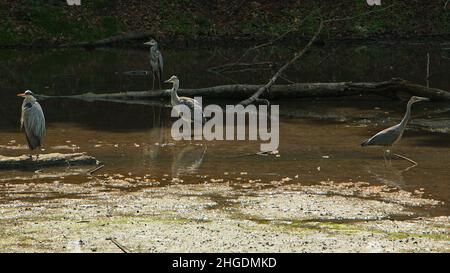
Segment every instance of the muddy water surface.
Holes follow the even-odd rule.
[[[0,199],[1,203],[83,198],[110,191],[126,194],[140,192],[147,189],[176,186],[229,183],[231,190],[244,190],[249,196],[266,190],[298,185],[311,186],[329,183],[364,182],[371,186],[386,185],[392,190],[403,190],[439,202],[415,208],[418,216],[448,216],[450,208],[450,167],[449,104],[425,103],[414,105],[414,119],[395,151],[420,163],[415,167],[405,160],[393,159],[390,164],[384,161],[382,149],[375,148],[360,148],[360,143],[378,131],[401,120],[406,103],[374,98],[368,102],[355,99],[342,101],[279,101],[281,113],[280,122],[280,146],[277,154],[264,156],[258,155],[260,141],[175,141],[171,138],[170,127],[174,120],[170,118],[170,109],[162,102],[89,102],[73,100],[46,100],[41,102],[47,118],[48,128],[44,152],[85,152],[97,158],[105,167],[97,172],[95,178],[85,175],[93,166],[0,171]],[[122,72],[148,69],[146,50],[110,50],[88,51],[69,50],[45,52],[0,51],[3,58],[1,84],[0,154],[13,156],[27,153],[24,136],[19,130],[18,120],[21,101],[13,95],[19,90],[28,89],[45,94],[75,94],[87,92],[106,92],[148,89],[152,81],[146,76],[127,75]],[[326,57],[324,48],[314,50],[304,63],[298,65],[286,76],[295,81],[367,81],[385,80],[395,76],[420,82],[423,75],[423,63],[410,53],[418,48],[396,48],[368,45],[332,49],[334,53]],[[223,63],[239,54],[229,49],[218,49],[201,52],[166,50],[167,75],[178,74],[184,87],[200,87],[234,82],[262,83],[271,71],[263,71],[229,74],[225,77],[207,73],[206,68]],[[431,49],[433,53],[433,86],[450,90],[449,63],[444,61],[439,50]],[[264,53],[276,62],[289,54],[289,50],[282,49],[277,53]],[[93,179],[105,179],[106,183],[89,183],[89,193],[77,190]],[[313,59],[325,57],[321,66],[314,66]],[[224,105],[232,102],[216,101],[204,102]],[[129,183],[114,183],[115,179],[128,179]],[[429,48],[420,48],[425,53]]]

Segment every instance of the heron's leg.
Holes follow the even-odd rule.
[[[386,151],[388,154],[389,162],[389,166],[393,165],[392,164],[392,160],[391,162],[392,158],[392,154],[390,149],[387,149]]]
[[[413,166],[417,166],[418,164],[417,162],[405,156],[400,155],[398,154],[394,154],[394,156],[398,157],[407,161],[413,164]]]
[[[156,121],[156,117],[155,106],[152,106],[153,118],[152,116],[153,120],[152,127],[157,127],[155,125]]]
[[[161,76],[158,70],[157,74],[158,82],[158,87],[160,91],[161,89]]]
[[[153,70],[152,72],[152,76],[153,80],[152,85],[152,90],[154,90],[155,80],[155,74]]]

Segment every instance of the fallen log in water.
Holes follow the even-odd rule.
[[[83,42],[70,44],[64,44],[59,46],[63,48],[74,47],[78,47],[93,48],[97,47],[106,46],[117,43],[124,42],[132,40],[142,39],[146,38],[153,37],[153,33],[149,31],[137,31],[139,32],[135,32],[127,33],[107,38],[94,41]]]
[[[16,157],[12,157],[4,156],[0,155],[0,169],[16,169],[38,167],[67,166],[74,165],[93,165],[97,164],[97,160],[94,157],[86,155],[85,153],[73,153],[69,154],[53,153],[48,154],[41,154],[37,157],[35,156],[31,159],[28,155],[24,155]]]
[[[426,97],[436,101],[450,101],[450,92],[435,88],[430,88],[401,79],[392,79],[388,81],[378,82],[362,82],[358,83],[350,82],[324,83],[299,83],[284,85],[274,85],[270,88],[270,92],[264,98],[273,99],[312,98],[346,97],[349,96],[371,96],[376,95],[396,99],[403,98],[414,95]],[[198,96],[219,99],[245,99],[253,95],[262,85],[233,84],[195,89],[179,89],[178,94],[191,97]],[[114,100],[149,99],[165,98],[170,96],[168,90],[156,90],[154,91],[132,91],[126,92],[97,94],[95,93],[88,93],[70,96],[45,96],[43,95],[37,96],[42,99],[51,98],[73,98],[87,100],[95,100],[110,99]]]

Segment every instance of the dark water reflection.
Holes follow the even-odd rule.
[[[418,161],[420,166],[404,171],[410,164],[396,159],[390,167],[385,167],[380,149],[361,149],[358,144],[365,138],[400,119],[405,107],[404,103],[375,99],[371,101],[347,100],[343,102],[325,101],[281,101],[280,147],[278,156],[242,156],[259,150],[259,142],[226,142],[220,141],[174,142],[170,135],[170,109],[151,102],[141,102],[134,104],[69,100],[48,100],[42,101],[48,124],[46,151],[83,151],[95,156],[106,165],[102,172],[138,176],[149,175],[169,184],[172,178],[180,178],[185,183],[200,183],[216,179],[259,179],[270,184],[272,180],[298,176],[301,183],[314,183],[330,180],[338,182],[348,181],[386,184],[408,190],[424,189],[425,194],[447,203],[438,209],[439,213],[448,213],[450,197],[450,170],[449,105],[429,103],[414,106],[415,119],[397,151]],[[93,51],[73,50],[36,52],[0,50],[0,101],[0,153],[4,155],[24,154],[25,139],[18,129],[20,100],[14,96],[19,91],[26,89],[49,95],[64,95],[88,92],[111,92],[150,89],[152,77],[127,75],[121,72],[148,69],[147,51],[105,49]],[[423,84],[426,64],[426,53],[431,51],[431,86],[450,90],[450,62],[442,58],[439,47],[367,45],[317,48],[285,75],[289,80],[302,82],[363,81],[378,81],[399,77]],[[166,75],[178,74],[183,87],[204,87],[235,82],[244,83],[262,83],[272,74],[270,70],[228,74],[224,77],[208,73],[207,68],[235,60],[243,52],[235,49],[215,49],[207,51],[182,51],[164,50]],[[270,60],[279,64],[293,52],[290,48],[272,48],[249,56],[248,62]],[[0,174],[2,181],[22,183],[17,177],[31,177],[30,172],[8,171]],[[74,175],[65,179],[65,183],[82,183],[86,177]],[[52,182],[55,178],[51,176],[37,180]],[[61,172],[50,169],[43,173]],[[213,102],[223,104],[236,102]]]

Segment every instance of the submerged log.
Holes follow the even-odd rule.
[[[19,169],[23,168],[44,167],[60,166],[83,165],[93,165],[97,164],[97,160],[94,157],[86,155],[85,153],[73,153],[69,154],[53,153],[48,154],[40,154],[38,157],[34,156],[31,159],[28,155],[24,155],[16,157],[9,157],[0,155],[0,169]]]
[[[311,98],[325,98],[336,97],[359,96],[371,96],[375,95],[395,99],[403,99],[413,95],[427,97],[436,101],[450,101],[450,92],[435,88],[430,88],[401,79],[392,79],[388,81],[378,82],[362,82],[358,83],[350,82],[324,83],[299,83],[284,85],[273,85],[265,98],[270,99]],[[253,95],[262,85],[233,84],[195,89],[180,89],[178,94],[192,97],[197,96],[219,99],[245,99]],[[154,91],[136,91],[113,93],[98,94],[94,93],[87,93],[79,95],[67,96],[47,96],[41,95],[38,97],[42,99],[51,98],[72,98],[86,100],[113,100],[154,99],[170,97],[168,90],[156,90]]]
[[[149,31],[140,31],[136,32],[126,33],[124,34],[115,36],[107,38],[94,41],[83,42],[70,44],[64,44],[59,47],[61,47],[65,48],[72,47],[81,47],[92,48],[111,45],[117,43],[124,42],[132,40],[144,39],[145,38],[153,37],[153,33]]]

